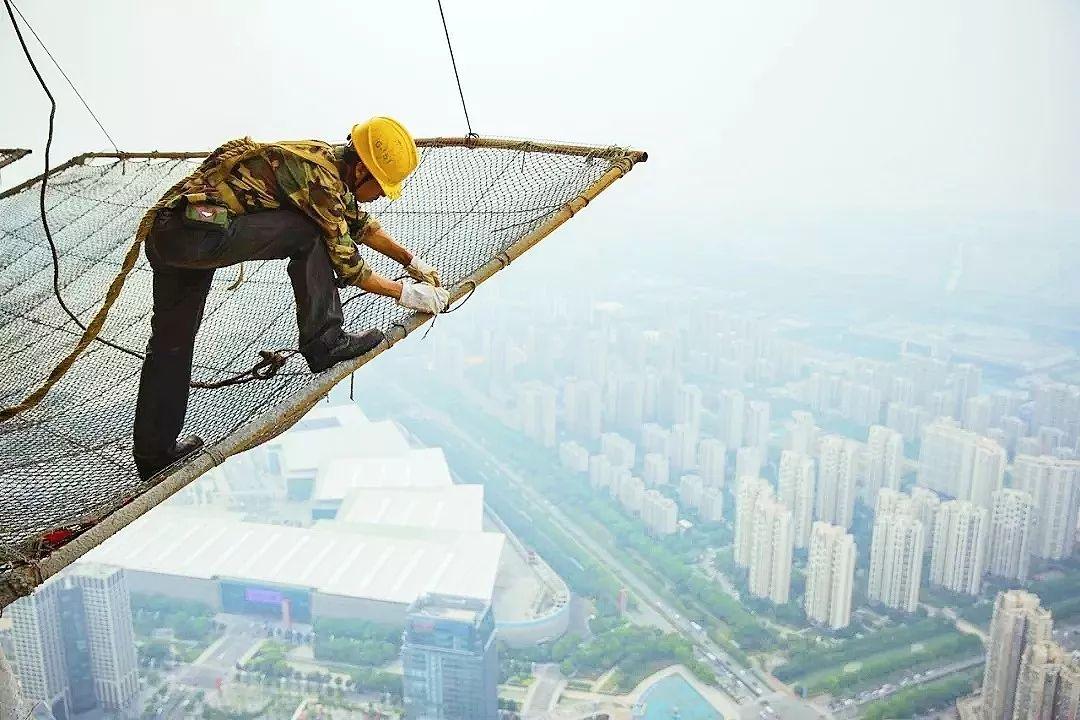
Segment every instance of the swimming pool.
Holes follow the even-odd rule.
[[[707,720],[723,720],[722,716],[680,675],[671,675],[652,685],[640,698],[645,707],[645,712],[640,717],[644,720]]]

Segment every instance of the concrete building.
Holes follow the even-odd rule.
[[[644,418],[645,388],[643,379],[639,374],[627,373],[617,377],[615,385],[616,390],[614,419],[619,430],[628,434],[638,432],[641,427]]]
[[[124,571],[118,568],[83,562],[12,605],[14,646],[19,678],[25,699],[43,705],[56,717],[69,717],[94,710],[122,711],[129,707],[138,694],[137,660],[128,589]]]
[[[676,423],[688,425],[695,437],[701,430],[701,421],[703,406],[703,396],[700,387],[692,384],[682,384],[679,393],[679,403],[675,414]]]
[[[750,401],[745,408],[746,415],[744,425],[744,432],[743,445],[749,447],[758,447],[763,458],[767,455],[770,434],[771,412],[769,403],[765,401]]]
[[[1013,720],[1021,665],[1027,648],[1037,643],[1051,641],[1052,621],[1049,610],[1040,607],[1040,602],[1037,596],[1022,590],[1011,590],[997,594],[986,651],[982,696],[981,720]]]
[[[815,424],[812,413],[804,411],[792,411],[792,419],[786,426],[784,449],[812,457],[816,455],[819,438],[820,430]]]
[[[608,489],[612,486],[613,472],[613,468],[607,456],[603,455],[595,455],[589,458],[589,479],[590,485],[593,489],[598,490]]]
[[[643,478],[647,487],[655,487],[668,484],[670,481],[670,469],[669,462],[667,457],[658,453],[648,453],[644,456],[643,463]]]
[[[1003,489],[995,492],[990,527],[987,573],[994,576],[1023,582],[1027,580],[1030,562],[1032,536],[1035,526],[1034,503],[1030,494],[1021,490]]]
[[[875,515],[882,515],[894,513],[906,514],[915,517],[912,505],[912,498],[898,490],[883,488],[878,494],[874,512]]]
[[[813,518],[816,478],[813,458],[793,451],[783,450],[781,456],[778,477],[778,497],[783,504],[791,510],[793,519],[794,547],[801,549],[806,548],[809,544]]]
[[[641,445],[644,453],[648,454],[650,453],[663,455],[665,457],[670,457],[671,453],[671,432],[658,424],[650,422],[643,425],[641,429]]]
[[[556,420],[557,394],[554,388],[540,382],[532,381],[518,387],[518,404],[519,420],[523,434],[547,448],[553,448],[556,444]]]
[[[1070,556],[1074,551],[1078,506],[1080,502],[1080,462],[1073,460],[1062,460],[1048,456],[1017,455],[1013,468],[1013,487],[1028,492],[1033,500],[1037,522],[1033,538],[1032,554],[1042,559],[1057,560]]]
[[[882,603],[888,607],[911,613],[916,610],[921,580],[924,543],[922,523],[906,513],[877,513],[874,524],[871,545],[868,594],[870,600]]]
[[[430,594],[416,600],[408,609],[401,653],[403,676],[403,698],[407,720],[498,720],[498,664],[494,618],[490,605],[474,598],[434,595]]]
[[[828,435],[821,439],[818,466],[817,491],[815,510],[815,519],[849,529],[853,518],[856,487],[857,465],[861,448],[858,442],[836,435]]]
[[[645,489],[644,481],[640,477],[632,476],[627,482],[621,483],[619,487],[618,498],[620,503],[627,512],[633,514],[641,512]]]
[[[107,710],[119,710],[129,705],[138,693],[137,661],[129,592],[124,571],[119,568],[86,563],[74,566],[64,578],[68,591],[78,590],[85,619],[85,627],[89,648],[90,666],[95,692],[101,706]]]
[[[1064,720],[1067,716],[1057,711],[1058,690],[1062,672],[1067,662],[1066,654],[1056,642],[1043,641],[1030,644],[1024,652],[1017,681],[1016,694],[1012,717],[1018,720]]]
[[[725,479],[726,447],[720,440],[713,438],[707,438],[700,441],[697,452],[699,473],[707,487],[723,487]]]
[[[15,601],[9,608],[13,626],[14,661],[23,696],[28,703],[40,703],[56,717],[70,716],[72,699],[67,674],[62,626],[59,619],[62,583],[52,582],[37,588],[33,594]]]
[[[854,537],[837,526],[815,521],[812,529],[809,550],[804,608],[811,621],[835,630],[846,627],[850,622],[851,602],[855,564],[857,555]]]
[[[754,547],[754,521],[759,495],[772,495],[772,488],[768,481],[762,478],[746,476],[740,479],[736,496],[736,514],[734,532],[734,562],[740,567],[749,567]]]
[[[678,507],[674,500],[668,498],[654,489],[644,491],[641,507],[641,518],[650,534],[657,537],[661,537],[675,534],[678,530]]]
[[[878,491],[882,488],[899,490],[904,464],[904,438],[899,432],[880,425],[870,426],[866,450],[866,484],[864,494],[864,501],[868,507],[875,507]]]
[[[612,432],[601,434],[601,451],[609,460],[613,467],[617,467],[629,469],[633,468],[636,463],[636,447],[634,443],[621,435]]]
[[[698,434],[698,430],[689,424],[678,423],[672,427],[670,438],[669,460],[672,471],[679,473],[684,473],[695,469],[697,465],[696,451]]]
[[[922,444],[920,449],[918,483],[934,491],[962,500],[970,500],[988,509],[992,506],[992,493],[1003,487],[1004,473],[1007,460],[1005,450],[995,442],[963,429],[951,418],[940,418],[924,428]]]
[[[745,399],[742,393],[736,390],[721,390],[719,401],[719,439],[729,448],[739,448],[743,446],[745,410]]]
[[[759,448],[753,447],[741,447],[736,450],[734,478],[737,487],[742,478],[747,477],[758,477],[761,473],[763,458]]]
[[[952,592],[979,595],[986,564],[986,551],[989,533],[989,515],[986,509],[969,501],[956,500],[943,503],[937,513],[932,550],[929,581],[932,586],[944,587]]]
[[[564,417],[569,432],[581,440],[591,441],[600,438],[602,430],[603,400],[600,386],[592,380],[572,380],[567,382],[564,391]]]
[[[791,512],[769,492],[758,495],[754,511],[749,571],[749,590],[752,595],[768,599],[775,604],[781,605],[789,602],[793,545]]]
[[[680,503],[684,509],[689,509],[700,510],[703,498],[704,486],[701,476],[693,475],[684,475],[680,478],[679,491],[679,499]]]
[[[933,546],[937,513],[941,504],[939,496],[930,489],[915,485],[910,491],[911,505],[911,512],[916,519],[920,520],[924,529],[925,552],[930,552]]]
[[[991,426],[993,410],[992,401],[989,396],[975,396],[967,399],[963,406],[962,418],[963,428],[984,436]]]
[[[724,498],[723,489],[716,487],[708,487],[703,491],[702,504],[699,513],[699,518],[704,522],[721,522],[724,518],[723,514]]]

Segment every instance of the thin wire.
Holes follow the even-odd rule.
[[[468,136],[476,136],[472,129],[460,78],[456,62],[449,32],[441,0],[437,0],[439,10],[448,46],[451,61],[467,126]]]
[[[20,10],[12,0],[8,0],[16,12],[63,77],[111,144],[115,152],[120,153],[118,146],[72,81],[52,54]]]
[[[56,105],[55,99],[32,57],[13,11],[13,4],[11,0],[4,0],[6,9],[26,59],[50,102],[50,109],[47,139],[44,156],[44,172],[41,183],[39,199],[39,210],[44,231],[51,251],[53,275],[52,281],[54,294],[60,306],[72,321],[85,332],[86,327],[66,303],[60,289],[59,273],[60,267],[58,250],[49,226],[45,202],[50,169],[50,155],[54,132]],[[142,359],[142,354],[97,336],[95,340],[126,354]]]

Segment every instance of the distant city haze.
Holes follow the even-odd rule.
[[[607,262],[633,269],[643,247],[692,262],[727,263],[756,258],[792,266],[914,277],[945,287],[961,243],[966,269],[960,289],[996,289],[1006,282],[1015,293],[1077,299],[1069,278],[1079,267],[1070,246],[1080,228],[1080,6],[1067,0],[930,2],[624,3],[492,3],[450,0],[445,7],[475,131],[486,134],[626,144],[650,150],[651,162],[541,251],[558,264],[573,263],[582,244],[600,244]],[[460,134],[466,131],[436,8],[429,1],[384,5],[326,1],[297,6],[247,0],[199,7],[106,0],[89,4],[24,0],[21,7],[124,150],[208,149],[231,137],[341,139],[350,125],[372,114],[394,114],[421,136]],[[34,148],[36,154],[3,172],[4,185],[40,171],[48,106],[14,41],[0,43],[6,107],[1,144]],[[44,56],[36,52],[60,104],[53,155],[56,162],[108,143]]]

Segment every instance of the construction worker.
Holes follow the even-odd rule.
[[[401,246],[357,205],[383,197],[398,199],[403,182],[418,165],[418,152],[412,136],[395,119],[376,117],[353,127],[343,148],[316,141],[257,143],[248,138],[230,141],[212,152],[195,172],[169,190],[145,216],[139,230],[145,239],[145,251],[153,272],[153,316],[136,409],[133,452],[140,475],[145,479],[202,446],[203,440],[191,434],[177,441],[186,417],[194,344],[215,269],[251,260],[289,259],[288,271],[295,295],[300,351],[313,373],[369,352],[385,338],[376,328],[355,335],[344,331],[338,283],[356,285],[366,291],[396,299],[403,307],[434,314],[445,309],[448,299],[436,269]],[[372,272],[358,253],[357,241],[400,263],[416,283],[392,281]]]

